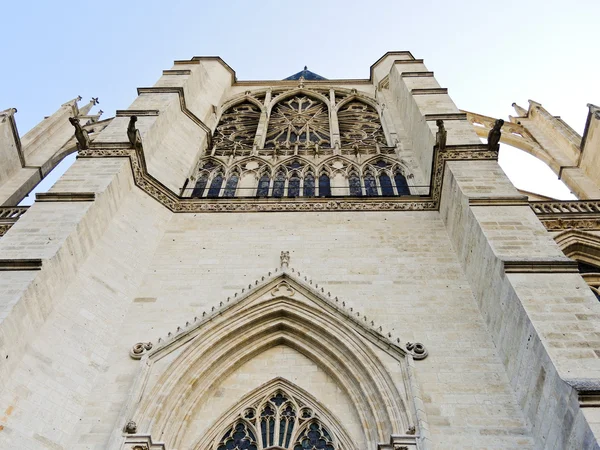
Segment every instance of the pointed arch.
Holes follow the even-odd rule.
[[[307,148],[318,146],[331,147],[331,132],[329,120],[330,116],[330,104],[328,99],[319,93],[303,89],[295,89],[284,93],[274,98],[267,110],[268,116],[268,125],[264,147],[269,148],[301,146]]]
[[[249,156],[239,160],[233,166],[231,170],[235,169],[239,170],[241,174],[248,172],[254,172],[258,174],[262,174],[266,170],[270,176],[273,171],[273,165],[268,161],[264,159],[253,156]]]
[[[373,108],[375,111],[379,111],[379,106],[376,100],[369,97],[363,94],[355,93],[351,92],[338,102],[336,103],[335,108],[336,114],[343,106],[352,101],[358,101],[366,104]],[[340,90],[336,90],[336,98],[339,91]]]
[[[215,449],[215,443],[220,441],[227,433],[231,429],[240,423],[245,423],[248,428],[252,430],[262,448],[277,446],[284,449],[293,448],[294,443],[312,423],[319,423],[328,431],[336,445],[336,450],[350,450],[356,448],[340,420],[326,407],[312,395],[285,378],[277,377],[253,390],[238,401],[236,405],[231,408],[213,423],[209,431],[192,446],[193,450]],[[261,424],[261,415],[266,405],[274,411],[283,410],[289,405],[293,411],[294,423],[290,424],[288,418],[284,416],[283,434],[278,426],[282,422],[276,414],[270,415],[274,420],[276,430],[273,442],[265,443],[265,439]]]
[[[356,162],[344,156],[340,155],[334,155],[322,161],[317,168],[319,173],[323,170],[326,169],[331,177],[335,173],[339,172],[347,176],[350,170],[353,169],[360,171],[359,167]]]
[[[267,107],[267,113],[270,118],[272,110],[276,104],[281,102],[288,98],[298,95],[304,95],[313,98],[322,102],[327,106],[328,110],[331,108],[329,98],[315,91],[302,88],[295,88],[297,89],[292,89],[279,94],[273,97],[271,101]]]
[[[214,131],[212,139],[213,144],[212,151],[215,155],[222,156],[227,156],[231,155],[235,152],[248,153],[253,147],[254,141],[257,131],[261,115],[264,108],[257,100],[247,95],[223,109],[218,122],[217,126]]]
[[[382,122],[376,103],[371,102],[362,96],[352,95],[339,103],[336,107],[341,142],[341,146],[345,148],[352,148],[356,146],[359,148],[370,147],[386,147],[388,143],[383,129]]]
[[[141,432],[161,437],[169,448],[179,448],[189,422],[188,418],[199,404],[206,399],[226,376],[257,355],[277,345],[284,345],[294,349],[312,361],[333,379],[354,406],[365,442],[375,443],[388,441],[391,434],[404,433],[415,421],[406,405],[409,389],[406,353],[370,331],[355,320],[346,317],[333,305],[307,286],[285,273],[271,281],[252,290],[236,302],[229,304],[219,313],[153,350],[143,360],[150,373],[154,362],[159,362],[169,354],[175,352],[162,372],[151,376],[152,383],[143,382],[139,384],[141,391],[132,397],[142,399],[130,412]],[[396,384],[378,355],[380,351],[399,364],[403,380]]]
[[[264,92],[260,91],[256,91],[249,94],[241,94],[230,99],[223,103],[221,107],[221,114],[231,108],[237,105],[245,102],[249,102],[254,104],[259,108],[261,112],[265,112],[265,108],[264,104],[259,101],[254,95],[259,94]]]
[[[598,300],[600,300],[600,236],[595,235],[584,231],[569,229],[553,237],[565,255],[578,263],[578,268],[581,275],[588,285]]]
[[[280,161],[275,167],[275,171],[279,170],[280,168],[284,168],[285,171],[288,172],[301,169],[301,173],[303,176],[305,172],[311,170],[316,170],[314,164],[307,159],[301,156],[293,156]]]

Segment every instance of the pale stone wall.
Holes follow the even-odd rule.
[[[290,251],[291,265],[382,328],[381,334],[424,343],[430,355],[422,361],[409,360],[417,389],[409,409],[418,411],[419,448],[537,448],[596,448],[595,436],[600,430],[595,411],[581,412],[577,389],[596,386],[600,378],[599,305],[579,275],[560,270],[568,260],[494,161],[449,162],[446,166],[440,211],[289,212],[265,213],[173,213],[134,185],[130,163],[126,158],[79,159],[51,190],[45,201],[36,203],[0,241],[3,269],[13,262],[42,264],[40,270],[0,270],[0,448],[101,450],[121,440],[132,389],[145,362],[130,358],[130,347],[139,342],[156,342],[279,266],[280,251]],[[152,89],[142,92],[129,111],[158,110],[160,115],[140,115],[139,125],[150,174],[176,192],[202,155],[206,136],[200,123],[214,128],[213,108],[243,89],[229,89],[234,77],[219,59],[199,60],[177,63]],[[384,116],[400,141],[400,154],[429,180],[436,122],[426,115],[454,114],[446,123],[449,145],[480,144],[479,139],[432,76],[404,76],[408,73],[429,73],[421,61],[409,62],[410,56],[388,55],[372,67],[372,86],[355,84],[365,92],[373,92],[388,75],[389,92],[376,91],[389,104]],[[285,377],[305,389],[336,415],[360,448],[376,449],[381,442],[361,442],[362,425],[349,397],[333,375],[299,352],[281,344],[239,365],[214,386],[213,395],[188,418],[194,430],[182,445],[190,445],[243,396],[276,376]],[[117,117],[94,142],[125,143],[128,117]],[[69,194],[87,194],[90,201],[67,201]],[[400,369],[387,368],[396,383],[402,384]],[[556,265],[555,273],[544,273],[539,264]],[[412,89],[434,89],[433,93],[415,95]],[[518,269],[505,274],[507,264]],[[179,90],[184,90],[185,108]]]
[[[140,363],[128,359],[129,348],[136,342],[156,340],[220,302],[278,265],[279,253],[283,249],[291,251],[292,266],[310,275],[317,283],[403,340],[417,340],[425,343],[431,353],[427,359],[416,363],[416,378],[421,387],[432,442],[435,448],[459,448],[473,442],[482,447],[510,448],[531,446],[531,441],[500,360],[495,350],[437,213],[365,213],[281,214],[263,214],[176,215],[172,217],[137,290],[126,300],[126,316],[117,334],[120,338],[110,353],[107,370],[89,396],[84,420],[74,432],[81,437],[71,442],[67,448],[104,448],[110,427],[123,426],[114,422]],[[223,392],[235,392],[236,396],[213,402],[212,418],[220,416],[227,404],[235,403],[241,391],[249,392],[270,377],[302,373],[307,364],[304,358],[287,351],[286,360],[266,363],[263,356],[239,369],[214,392],[217,397]],[[341,410],[329,393],[311,392],[332,410]],[[310,393],[313,380],[324,380],[316,366],[304,382]],[[95,419],[102,410],[102,426]],[[351,421],[343,424],[354,432]],[[236,380],[244,379],[243,388]]]

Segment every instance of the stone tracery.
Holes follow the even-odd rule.
[[[283,100],[276,104],[271,113],[265,148],[273,148],[282,147],[289,148],[296,145],[310,147],[317,145],[321,147],[330,147],[329,115],[327,106],[320,101],[306,95],[299,94]]]
[[[358,100],[352,100],[347,103],[343,104],[338,113],[341,142],[342,147],[374,147],[387,145],[378,113],[372,106]]]
[[[223,156],[234,153],[240,156],[249,155],[254,143],[254,139],[259,122],[261,112],[259,107],[250,101],[245,101],[227,109],[222,115],[213,136],[213,141],[214,155]]]
[[[274,447],[289,450],[302,450],[306,449],[321,450],[338,450],[342,448],[336,443],[331,431],[322,422],[319,415],[314,409],[283,390],[280,389],[271,393],[258,402],[246,405],[233,422],[221,433],[222,437],[216,441],[212,448],[216,450],[228,450],[235,449],[260,450]]]
[[[249,92],[227,103],[215,131],[210,156],[201,157],[196,174],[190,178],[194,184],[184,190],[186,196],[197,198],[273,197],[286,198],[403,196],[412,194],[407,179],[413,177],[396,157],[395,147],[388,147],[378,111],[368,98],[352,89],[333,90],[320,88]],[[385,160],[385,167],[362,159],[364,155],[380,159],[378,164]]]

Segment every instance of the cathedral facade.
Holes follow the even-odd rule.
[[[20,138],[12,108],[0,113],[0,369],[0,449],[233,450],[597,449],[600,436],[600,211],[600,110],[592,104],[583,138],[535,101],[505,122],[458,108],[425,65],[409,52],[389,52],[372,65],[368,79],[329,80],[307,69],[280,81],[244,81],[219,57],[197,57],[176,63],[151,87],[140,88],[133,104],[107,120],[91,112],[98,99],[80,107],[75,98]],[[578,201],[559,201],[516,190],[497,163],[499,141],[522,149],[545,161],[578,197]],[[39,193],[31,208],[16,204],[65,157],[77,150],[77,160],[47,193]]]

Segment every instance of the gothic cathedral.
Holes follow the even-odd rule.
[[[107,120],[92,112],[98,100],[79,106],[80,97],[69,102],[22,137],[17,132],[14,108],[0,114],[0,449],[35,450],[269,450],[599,449],[600,429],[600,108],[591,104],[583,138],[534,100],[505,121],[458,109],[423,61],[406,52],[388,52],[372,65],[367,79],[330,80],[305,68],[282,81],[239,81],[233,69],[217,56],[176,61],[153,86],[140,88],[133,104]],[[560,201],[515,189],[497,163],[500,143],[520,148],[547,163],[578,198],[574,201]],[[38,193],[32,207],[17,206],[24,196],[68,154],[76,152],[77,160],[48,192]]]

